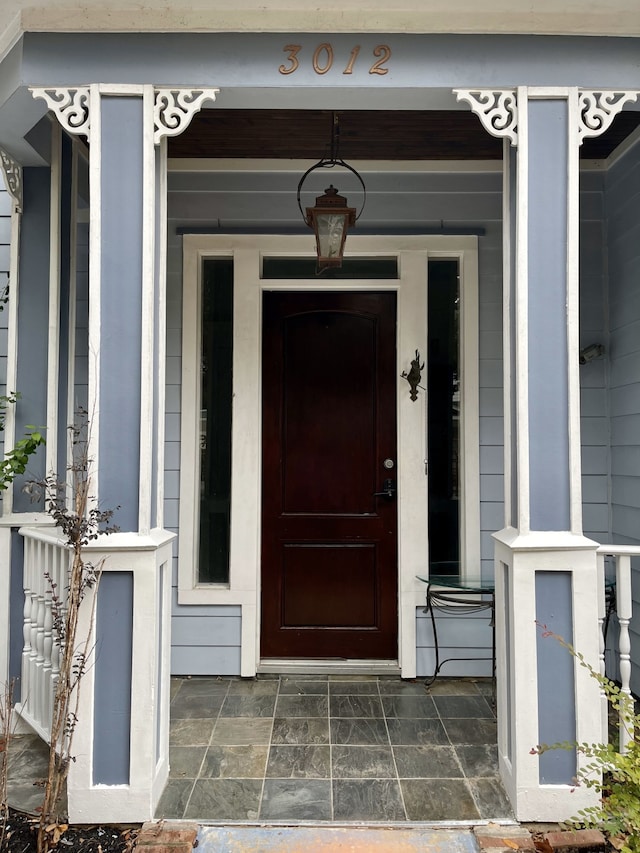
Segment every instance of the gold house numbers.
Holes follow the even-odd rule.
[[[335,57],[332,43],[321,43],[316,47],[311,60],[314,72],[319,75],[325,75],[333,66]],[[372,53],[374,60],[369,68],[369,74],[376,75],[386,75],[390,69],[385,65],[389,62],[391,55],[391,48],[385,44],[379,44],[373,49]],[[287,53],[287,62],[279,65],[279,72],[285,76],[294,73],[300,66],[299,54],[302,49],[301,45],[290,44],[284,46],[283,50]],[[354,66],[359,57],[361,49],[361,45],[356,45],[352,49],[341,74],[347,75],[352,74]]]

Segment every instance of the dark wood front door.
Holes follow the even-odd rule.
[[[384,490],[386,479],[396,484],[396,296],[388,292],[264,292],[263,321],[262,620],[261,657],[397,659],[397,506],[395,496],[375,495]]]

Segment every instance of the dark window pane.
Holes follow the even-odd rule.
[[[201,457],[200,480],[200,543],[198,579],[200,583],[229,583],[229,571],[232,385],[233,337],[233,263],[231,259],[208,259],[203,264],[201,381],[201,425],[200,429]]]
[[[457,574],[459,567],[459,500],[460,496],[459,473],[460,381],[459,346],[459,295],[458,262],[451,260],[430,260],[428,286],[428,417],[429,501],[429,552],[431,571],[435,574]]]
[[[397,258],[345,258],[341,268],[328,268],[318,276],[315,257],[290,258],[264,257],[263,263],[262,279],[269,279],[397,279],[398,274]]]

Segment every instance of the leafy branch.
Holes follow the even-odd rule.
[[[0,460],[0,492],[6,490],[16,477],[25,473],[30,458],[40,446],[45,444],[45,439],[41,431],[33,425],[26,425],[27,432],[24,438],[18,440],[14,448],[6,452],[4,459]],[[0,395],[0,432],[4,432],[6,416],[6,411],[9,405],[14,405],[21,396],[19,392],[12,392],[8,395]]]

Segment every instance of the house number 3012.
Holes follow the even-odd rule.
[[[311,60],[314,72],[319,75],[325,75],[333,66],[335,58],[333,46],[329,43],[321,43],[316,47]],[[385,44],[379,44],[372,51],[374,59],[369,68],[369,74],[386,75],[390,69],[385,65],[389,62],[391,55],[391,48]],[[279,66],[279,72],[285,76],[296,72],[300,66],[299,54],[302,49],[302,45],[288,44],[283,49],[287,55],[287,61]],[[342,73],[346,75],[351,74],[361,51],[361,45],[356,45],[352,49]]]

